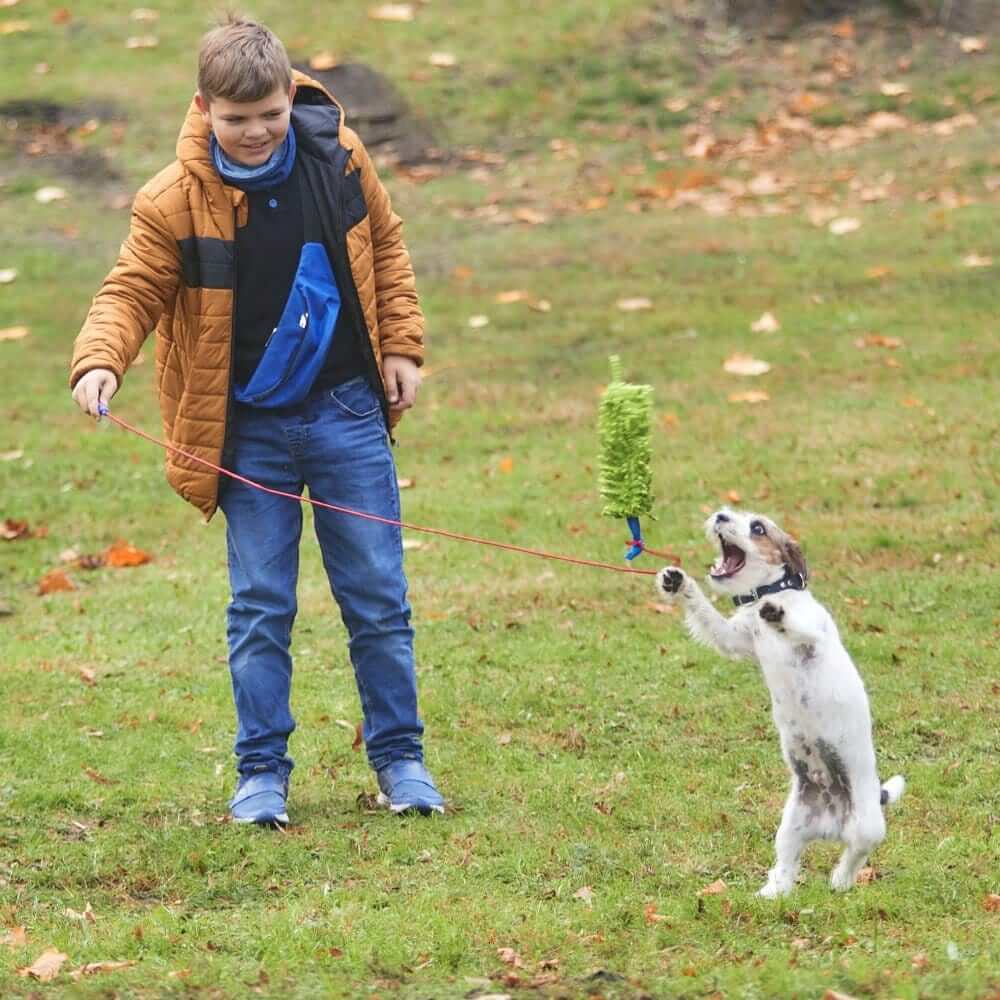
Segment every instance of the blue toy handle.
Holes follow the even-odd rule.
[[[626,518],[632,537],[633,541],[625,554],[625,559],[631,561],[643,552],[643,545],[639,517],[631,516]]]

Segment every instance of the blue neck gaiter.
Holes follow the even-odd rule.
[[[218,143],[214,133],[210,139],[210,147],[214,165],[224,182],[246,191],[255,191],[276,187],[285,181],[291,173],[294,165],[296,152],[296,142],[294,129],[290,126],[285,140],[266,162],[256,167],[249,167],[238,163],[227,156]]]

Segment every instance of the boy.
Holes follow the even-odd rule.
[[[423,357],[423,322],[400,222],[358,136],[344,126],[342,108],[318,83],[292,70],[285,49],[268,28],[233,17],[204,36],[199,55],[198,90],[177,142],[177,160],[140,189],[120,257],[96,296],[75,345],[70,382],[75,401],[93,417],[111,400],[149,331],[156,328],[156,373],[165,435],[172,445],[270,487],[302,495],[398,521],[400,500],[388,433],[415,400]],[[220,506],[226,517],[231,598],[227,619],[230,670],[237,716],[238,783],[229,811],[236,822],[285,825],[289,772],[291,643],[302,519],[301,505],[220,476],[189,458],[169,452],[167,481],[209,519]],[[345,625],[363,711],[366,752],[379,781],[379,803],[395,811],[443,812],[444,802],[424,766],[401,539],[399,528],[316,507],[315,527],[328,577]]]

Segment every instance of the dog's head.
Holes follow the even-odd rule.
[[[786,572],[801,574],[803,581],[808,577],[807,565],[797,542],[767,517],[754,513],[723,509],[711,515],[705,523],[706,536],[720,546],[720,556],[709,572],[709,581],[717,590],[733,595],[747,592],[782,579]]]

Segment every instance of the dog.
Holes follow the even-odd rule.
[[[666,567],[656,575],[657,588],[668,601],[681,603],[691,637],[728,657],[757,661],[771,696],[773,717],[791,778],[791,787],[775,839],[775,863],[758,895],[771,899],[789,893],[794,887],[804,846],[815,839],[837,840],[847,845],[831,876],[831,887],[844,892],[852,887],[870,852],[885,838],[883,806],[898,801],[906,784],[899,774],[880,784],[877,772],[868,699],[859,673],[841,641],[834,619],[807,589],[808,569],[799,544],[771,520],[759,514],[722,509],[706,519],[705,534],[720,547],[720,557],[708,574],[713,588],[731,597],[738,610],[728,619],[717,611],[693,580],[678,567]]]

